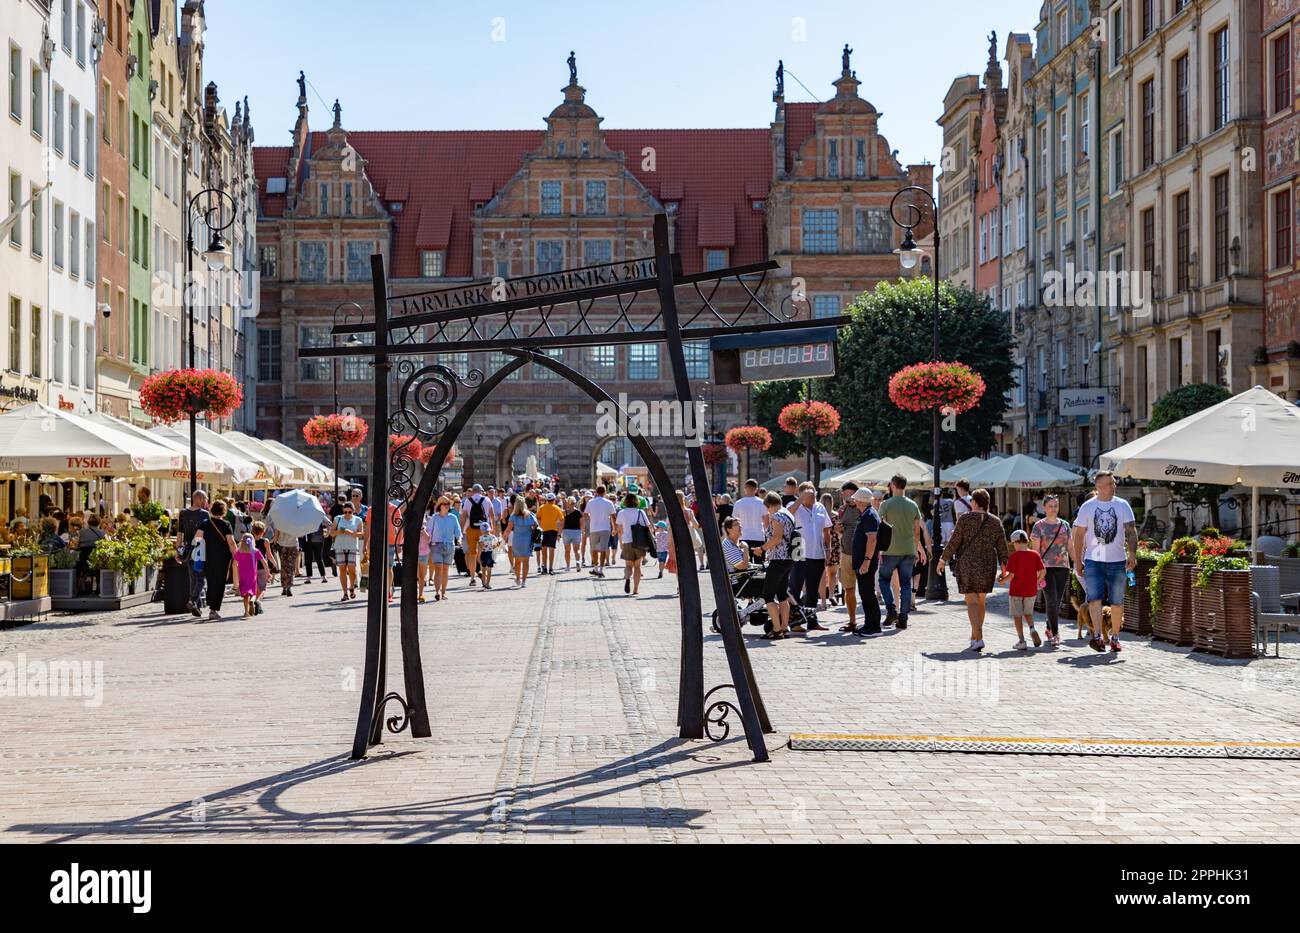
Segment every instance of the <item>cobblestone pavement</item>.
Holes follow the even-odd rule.
[[[486,593],[454,580],[450,600],[422,607],[423,654],[435,737],[393,736],[365,762],[348,762],[363,655],[364,606],[338,603],[334,584],[299,585],[293,598],[270,597],[263,617],[214,623],[161,615],[156,605],[112,614],[66,616],[0,633],[0,667],[70,661],[102,666],[102,698],[41,696],[28,680],[24,696],[0,696],[0,841],[285,839],[413,842],[628,841],[1300,841],[1300,761],[1240,760],[789,750],[784,735],[797,731],[1118,738],[1300,740],[1300,646],[1292,635],[1281,660],[1225,661],[1130,637],[1120,656],[1094,654],[1069,631],[1061,649],[1015,652],[1004,592],[991,598],[985,657],[962,653],[968,635],[960,602],[919,610],[907,631],[861,640],[837,633],[844,609],[823,615],[833,630],[776,643],[746,639],[774,727],[771,763],[752,766],[739,727],[725,743],[678,740],[674,728],[679,633],[674,579],[646,580],[639,599],[623,596],[621,582],[574,572]],[[707,684],[729,681],[720,639],[707,636]],[[390,687],[401,687],[394,619]]]

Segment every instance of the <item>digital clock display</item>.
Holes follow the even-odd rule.
[[[745,348],[740,350],[740,382],[745,383],[813,378],[832,376],[836,373],[835,344],[828,342],[806,342],[784,345]]]

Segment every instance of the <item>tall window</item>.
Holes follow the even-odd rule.
[[[607,213],[606,181],[586,181],[585,186],[585,214],[590,215],[603,215]]]
[[[9,70],[8,74],[9,106],[10,115],[21,122],[22,118],[22,54],[19,48],[10,44],[9,49]]]
[[[616,348],[612,346],[595,346],[587,348],[587,363],[590,370],[590,374],[596,377],[608,379],[613,378],[616,372],[617,365]]]
[[[1211,34],[1212,59],[1212,128],[1216,130],[1225,125],[1229,118],[1229,88],[1230,72],[1228,30],[1226,26]]]
[[[607,264],[612,261],[612,241],[607,239],[583,240],[583,265],[594,265]]]
[[[55,312],[52,317],[53,328],[51,338],[51,379],[55,382],[60,383],[64,382],[64,360],[65,354],[63,345],[65,328],[65,319],[61,313]]]
[[[1111,67],[1116,68],[1120,66],[1124,53],[1124,29],[1125,21],[1123,3],[1115,5],[1111,15]]]
[[[559,215],[562,211],[562,189],[560,181],[542,181],[541,186],[541,214],[546,215]]]
[[[708,342],[683,342],[687,378],[702,380],[709,378],[711,354]]]
[[[1155,102],[1154,79],[1150,78],[1140,84],[1140,92],[1142,119],[1141,157],[1143,171],[1154,164],[1155,154],[1154,140],[1155,134]]]
[[[1064,175],[1068,172],[1069,154],[1069,129],[1068,108],[1059,109],[1056,116],[1058,131],[1057,175]]]
[[[838,141],[833,139],[828,141],[828,178],[839,178],[839,152]]]
[[[346,245],[346,279],[350,282],[364,282],[370,280],[370,257],[374,250],[374,243],[370,241],[349,241]]]
[[[1271,43],[1273,59],[1272,106],[1270,112],[1275,113],[1291,107],[1291,36],[1289,28]]]
[[[1036,176],[1040,187],[1044,187],[1048,176],[1048,154],[1049,138],[1047,125],[1043,124],[1037,131],[1039,144],[1038,146]]]
[[[9,355],[7,367],[14,372],[22,372],[22,344],[21,340],[22,332],[22,325],[21,314],[22,304],[20,298],[9,296],[9,336],[8,345]]]
[[[32,133],[38,138],[43,138],[44,128],[43,82],[41,68],[32,65],[30,72],[30,101]]]
[[[68,321],[69,348],[68,352],[69,362],[69,384],[73,387],[77,387],[81,381],[80,375],[81,369],[81,326],[74,318]]]
[[[659,378],[658,344],[631,344],[628,348],[628,368],[627,379],[632,380],[655,380]]]
[[[33,255],[40,256],[44,255],[44,231],[43,204],[44,194],[36,187],[31,187],[30,223],[31,251]]]
[[[353,184],[346,181],[343,185],[343,212],[344,216],[353,216]]]
[[[41,337],[42,309],[33,305],[30,310],[30,372],[32,376],[39,378],[42,374],[42,341]]]
[[[1114,130],[1110,138],[1110,189],[1112,193],[1119,190],[1125,179],[1123,132],[1122,128]]]
[[[298,252],[299,269],[298,280],[306,282],[323,282],[326,278],[326,243],[317,241],[306,241],[298,243]]]
[[[9,203],[7,214],[12,214],[17,211],[22,201],[22,176],[12,171],[9,174],[9,191],[8,195]],[[12,225],[9,232],[9,242],[16,247],[21,247],[22,243],[21,232],[21,222]]]
[[[53,93],[53,149],[61,155],[65,150],[64,114],[65,94],[61,87],[55,86]]]
[[[69,159],[72,166],[79,166],[81,162],[81,113],[79,101],[70,100],[69,113]]]
[[[1155,0],[1140,0],[1141,5],[1140,14],[1140,21],[1141,35],[1143,39],[1149,37],[1154,29],[1156,24]]]
[[[1169,384],[1172,389],[1183,385],[1183,342],[1181,337],[1176,337],[1169,340]]]
[[[1089,95],[1086,91],[1078,96],[1078,105],[1080,116],[1080,128],[1079,151],[1081,158],[1085,159],[1089,156],[1090,136],[1090,128],[1091,122],[1090,118]]]
[[[373,361],[367,356],[348,356],[343,358],[342,369],[342,380],[350,382],[364,382],[373,380]],[[359,334],[361,344],[369,346],[373,344],[373,334]]]
[[[263,277],[270,278],[278,278],[278,245],[265,245],[260,247],[260,273]]]
[[[1292,261],[1292,244],[1291,193],[1289,188],[1273,194],[1273,228],[1274,236],[1273,267],[1291,266]]]
[[[563,241],[556,241],[537,241],[535,248],[535,272],[540,273],[555,273],[563,270]]]
[[[865,140],[861,139],[855,139],[855,176],[861,178],[866,176],[866,163]]]
[[[278,327],[274,328],[263,327],[258,329],[258,376],[259,382],[279,382],[281,378],[281,333]]]
[[[802,212],[802,229],[803,251],[807,253],[838,253],[838,224],[839,212],[835,209],[818,210],[808,209]]]
[[[1227,277],[1229,269],[1228,263],[1229,259],[1229,173],[1225,171],[1212,178],[1213,225],[1213,239],[1214,259],[1213,268],[1214,280],[1218,281]]]
[[[1184,292],[1190,289],[1190,193],[1185,191],[1176,195],[1174,200],[1175,242],[1175,270],[1177,291]]]
[[[1141,218],[1142,251],[1143,263],[1143,271],[1149,275],[1154,274],[1155,264],[1155,213],[1154,208],[1148,208],[1142,211]]]
[[[331,360],[326,358],[313,358],[299,357],[299,381],[310,381],[323,382],[331,380]],[[315,347],[326,347],[330,345],[329,326],[299,325],[299,345],[306,348]]]
[[[320,215],[328,215],[330,211],[330,185],[327,183],[320,183],[318,187],[318,207]]]
[[[1173,62],[1174,94],[1174,152],[1181,151],[1189,144],[1189,86],[1188,82],[1189,70],[1189,57],[1185,53]]]
[[[79,278],[81,269],[81,217],[76,211],[70,211],[68,224],[69,240],[68,258],[69,262],[69,273],[74,278]]]
[[[887,208],[860,208],[855,211],[855,248],[858,253],[890,253],[892,249],[892,225]]]

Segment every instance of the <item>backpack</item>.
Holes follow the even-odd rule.
[[[469,515],[469,523],[471,527],[477,528],[479,524],[487,520],[485,509],[485,500],[482,496],[471,500]]]

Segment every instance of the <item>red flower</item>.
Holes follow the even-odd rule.
[[[818,436],[828,436],[840,428],[840,415],[837,409],[829,403],[818,401],[792,403],[784,407],[778,417],[778,425],[790,434],[799,435],[809,431]]]
[[[725,462],[727,458],[726,449],[722,444],[704,444],[701,448],[704,461],[707,466],[713,466]]]
[[[242,388],[231,374],[212,370],[183,369],[156,373],[146,378],[140,390],[140,403],[144,411],[160,422],[171,423],[187,417],[192,411],[196,414],[206,412],[214,418],[228,418],[243,402]]]
[[[307,421],[302,432],[307,443],[312,446],[326,446],[336,443],[345,448],[355,448],[364,442],[368,432],[368,426],[364,419],[352,414],[331,414],[315,416]]]
[[[726,434],[724,440],[727,447],[734,451],[749,450],[767,451],[770,447],[773,439],[769,430],[760,426],[741,426],[729,430]]]
[[[904,367],[892,376],[889,383],[890,398],[898,408],[917,412],[947,407],[959,414],[968,411],[977,405],[985,390],[985,383],[981,376],[967,365],[956,362],[926,362]]]
[[[402,435],[390,434],[390,454],[408,457],[415,461],[421,459],[424,447],[415,435]]]

